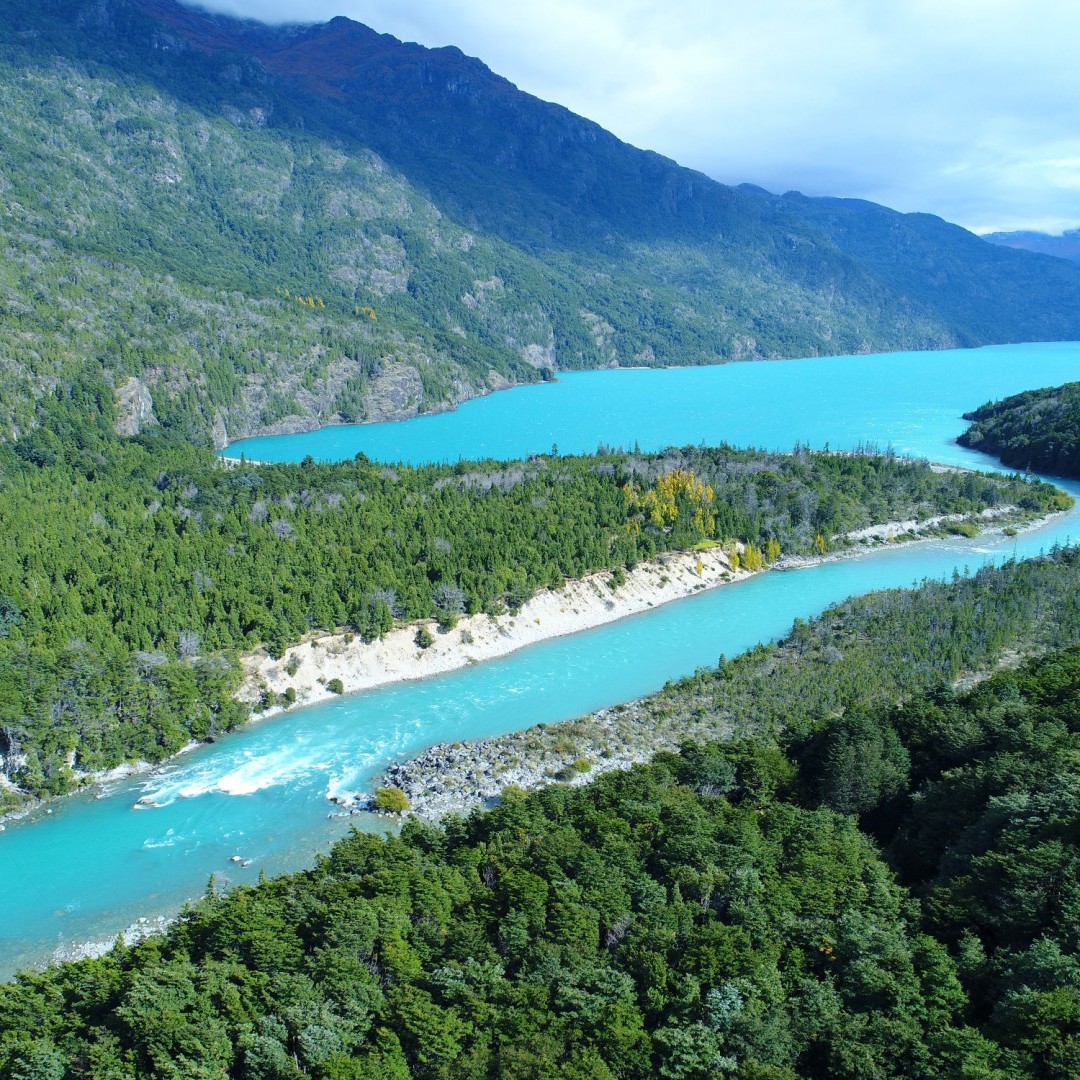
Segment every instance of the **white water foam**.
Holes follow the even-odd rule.
[[[396,750],[396,742],[384,739],[360,751],[349,752],[346,762],[342,762],[328,779],[326,790],[326,798],[331,801],[341,798],[350,798],[360,789],[370,784],[372,772],[379,766],[394,756],[401,757],[401,752]]]
[[[216,762],[216,768],[199,765],[180,765],[149,778],[142,788],[144,793],[136,805],[163,807],[179,799],[190,799],[212,794],[235,796],[250,795],[268,788],[297,782],[316,772],[328,770],[330,766],[322,753],[304,752],[305,748],[293,746],[262,754],[245,751],[241,761],[234,759]]]
[[[326,775],[326,797],[330,799],[355,790],[367,780],[374,766],[392,756],[401,746],[414,740],[416,731],[422,726],[419,718],[411,717],[400,724],[399,728],[359,750],[351,737],[329,741],[316,737],[299,738],[286,744],[238,750],[217,758],[177,761],[146,777],[134,808],[141,809],[165,807],[179,800],[195,799],[207,795],[246,796],[275,787],[304,785],[320,775]]]
[[[156,839],[152,838],[147,838],[143,843],[143,848],[150,850],[154,850],[173,847],[183,837],[177,837],[174,833],[173,829],[169,828],[164,836]]]

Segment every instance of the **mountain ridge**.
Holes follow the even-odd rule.
[[[0,229],[15,257],[0,279],[0,324],[10,328],[0,358],[14,376],[0,395],[0,428],[12,436],[29,429],[45,393],[92,369],[130,400],[153,399],[153,418],[191,438],[223,440],[330,423],[402,417],[562,370],[623,364],[679,364],[976,345],[1017,340],[1080,338],[1080,268],[992,245],[938,219],[860,203],[728,187],[650,151],[639,150],[561,106],[534,98],[452,45],[431,51],[341,18],[317,25],[276,27],[214,15],[167,0],[48,0],[32,10],[5,0],[0,37],[0,73],[11,90],[0,111],[9,138]],[[50,301],[60,297],[69,315],[59,324]]]
[[[1062,258],[1074,262],[1080,262],[1080,229],[1071,229],[1057,235],[1031,230],[996,232],[985,234],[981,237],[989,243]]]

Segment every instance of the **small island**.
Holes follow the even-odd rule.
[[[1017,469],[1064,477],[1080,478],[1080,381],[1059,386],[1027,391],[982,406],[963,415],[972,424],[957,440],[960,445],[999,457],[1003,463]]]

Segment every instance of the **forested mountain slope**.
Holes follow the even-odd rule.
[[[1071,338],[1071,328],[1080,310],[1074,290],[1077,268],[1052,256],[993,246],[965,230],[928,214],[904,214],[861,200],[821,198],[811,200],[793,192],[782,197],[800,219],[816,227],[863,266],[920,305],[920,309],[946,322],[964,345],[1011,340],[1048,340]],[[1059,306],[1040,300],[1058,296]]]
[[[452,47],[427,51],[338,18],[323,26],[272,28],[206,14],[168,0],[49,0],[33,6],[0,2],[0,120],[6,139],[0,174],[0,371],[0,431],[6,437],[28,431],[41,395],[89,368],[122,393],[125,431],[157,421],[197,438],[215,440],[331,422],[401,416],[562,369],[620,364],[681,364],[1080,336],[1080,269],[993,246],[936,219],[783,197],[721,185],[655,154],[628,146],[589,121],[527,95]]]

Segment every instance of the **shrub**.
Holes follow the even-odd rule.
[[[387,813],[402,813],[410,809],[410,803],[408,797],[402,789],[394,786],[376,788],[374,795],[374,806],[377,811]]]
[[[524,582],[515,582],[509,588],[506,595],[506,605],[511,613],[516,615],[524,605],[533,596],[533,590],[528,587]]]
[[[463,591],[459,586],[443,583],[435,587],[433,595],[433,603],[440,628],[446,631],[453,629],[458,619],[465,609],[465,596]]]
[[[327,689],[332,693],[340,695],[344,693],[344,688],[342,680],[339,678],[332,678],[327,684]]]
[[[968,538],[975,538],[979,533],[978,525],[968,520],[947,523],[946,531],[953,535],[961,535]]]
[[[432,645],[435,639],[433,634],[426,625],[422,625],[417,630],[415,637],[415,642],[418,647],[422,649],[426,649]]]

